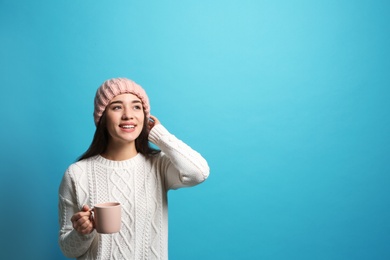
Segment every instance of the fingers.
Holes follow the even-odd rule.
[[[71,219],[72,223],[74,229],[81,234],[88,234],[92,232],[94,228],[93,226],[93,222],[91,220],[91,213],[88,206],[85,206],[81,209],[84,211],[81,211],[73,215]]]
[[[86,212],[90,210],[89,206],[88,205],[84,205],[82,209],[82,210]]]
[[[150,119],[152,119],[152,120],[154,124],[154,125],[159,124],[160,124],[160,122],[157,117],[153,116],[154,115],[150,115]]]
[[[91,221],[88,217],[81,217],[83,218],[79,218],[77,221],[73,222],[73,228],[78,232],[81,234],[88,234],[92,232],[93,230],[93,225]]]
[[[148,121],[148,124],[149,132],[155,125],[160,124],[160,121],[157,119],[158,118],[152,115],[151,114]]]

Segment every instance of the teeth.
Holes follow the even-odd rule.
[[[120,127],[127,129],[135,128],[134,127],[134,125],[123,125]]]

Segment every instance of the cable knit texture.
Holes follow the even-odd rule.
[[[59,191],[59,220],[60,224],[59,243],[64,255],[71,258],[84,259],[168,259],[168,229],[167,190],[193,186],[202,182],[208,177],[209,171],[208,164],[202,156],[167,131],[160,123],[151,129],[149,140],[154,143],[163,151],[159,154],[151,157],[146,157],[140,154],[128,160],[122,161],[115,161],[107,160],[99,155],[72,164],[65,172]],[[70,218],[85,205],[94,206],[96,203],[115,201],[122,203],[122,224],[120,232],[113,234],[100,234],[95,231],[87,235],[82,235],[73,229]]]

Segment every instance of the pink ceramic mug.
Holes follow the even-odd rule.
[[[117,202],[109,202],[105,203],[96,204],[92,209],[94,217],[95,226],[97,233],[107,234],[119,232],[121,227],[121,204]]]

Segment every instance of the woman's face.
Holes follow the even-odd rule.
[[[140,135],[144,124],[144,112],[141,100],[135,95],[131,94],[122,94],[113,98],[109,103],[106,108],[106,121],[108,133],[110,134],[110,142],[125,143],[130,143],[134,142],[136,138]]]

